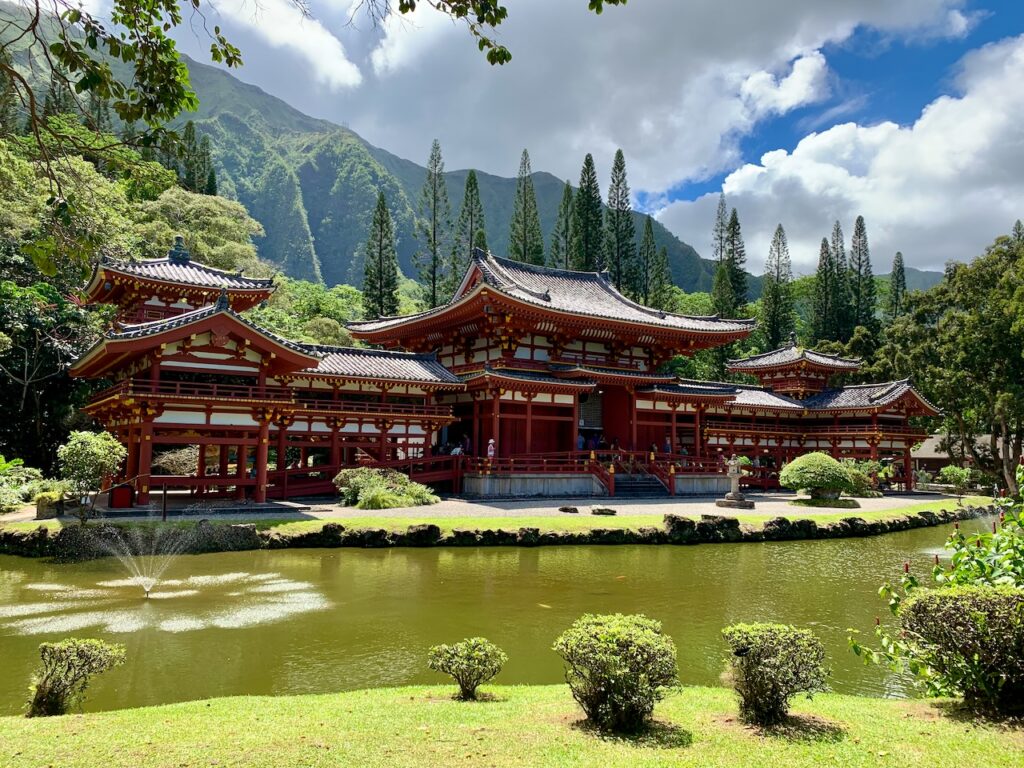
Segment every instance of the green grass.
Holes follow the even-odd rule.
[[[596,528],[615,528],[636,529],[647,526],[663,526],[663,514],[644,514],[624,516],[596,516],[582,511],[578,514],[560,514],[556,516],[469,516],[449,517],[431,516],[428,506],[421,515],[396,517],[381,513],[373,515],[357,515],[328,519],[314,519],[296,520],[247,518],[243,515],[213,522],[219,524],[254,522],[258,529],[290,534],[319,530],[327,522],[339,523],[349,529],[374,528],[403,531],[412,524],[434,523],[447,533],[455,529],[517,529],[521,527],[534,527],[543,531],[578,531]],[[813,519],[820,523],[855,515],[869,521],[890,519],[920,512],[956,508],[956,499],[945,498],[907,506],[874,511],[812,508],[794,510],[785,516],[791,519]],[[78,525],[77,521],[47,521],[10,523],[0,526],[16,530],[32,530],[41,524],[55,531],[65,524]],[[741,522],[759,527],[774,514],[755,511],[733,515]],[[979,505],[990,503],[989,497],[964,497],[964,504]],[[184,521],[171,517],[170,524],[185,527],[195,525],[195,520]],[[687,513],[683,504],[677,514],[697,519],[699,513]],[[151,525],[156,523],[135,521],[119,523],[123,525]],[[614,508],[614,500],[606,500],[606,504]]]
[[[738,723],[735,698],[727,689],[685,688],[657,706],[657,726],[646,736],[631,739],[602,737],[582,726],[582,715],[565,686],[491,687],[492,700],[466,704],[451,700],[452,687],[430,686],[289,697],[240,697],[46,719],[0,718],[0,764],[14,768],[57,765],[63,768],[197,766],[276,768],[283,766],[511,766],[700,766],[704,768],[795,768],[816,766],[983,766],[997,768],[1024,765],[1024,730],[1006,725],[973,722],[959,718],[949,705],[934,702],[883,700],[829,694],[795,702],[790,723],[779,731],[761,732]]]
[[[841,509],[860,509],[860,504],[856,499],[850,498],[829,499],[821,498],[799,498],[791,501],[790,505],[812,508]]]

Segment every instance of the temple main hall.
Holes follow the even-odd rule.
[[[126,445],[129,455],[118,480],[134,487],[136,504],[147,505],[154,491],[187,489],[200,497],[231,496],[256,502],[332,492],[331,480],[340,468],[369,465],[394,468],[444,490],[476,495],[582,495],[718,493],[724,485],[724,458],[734,453],[752,459],[747,484],[772,489],[782,464],[807,451],[826,451],[837,457],[893,461],[911,483],[910,448],[928,435],[911,417],[936,415],[936,409],[906,380],[867,385],[833,386],[830,378],[857,370],[861,361],[825,355],[791,343],[777,350],[729,362],[729,372],[748,375],[756,384],[687,380],[662,371],[669,360],[743,339],[755,329],[754,320],[685,316],[644,307],[616,291],[605,274],[567,271],[518,263],[477,250],[458,290],[446,305],[416,314],[350,323],[348,331],[366,347],[333,347],[286,340],[248,320],[245,312],[271,297],[273,283],[195,263],[179,239],[166,258],[140,261],[100,260],[84,292],[89,302],[117,305],[117,320],[96,345],[74,362],[71,375],[108,382],[84,410]],[[194,472],[178,475],[160,474],[153,462],[158,453],[193,444],[200,448]]]

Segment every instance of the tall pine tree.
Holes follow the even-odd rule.
[[[484,214],[479,194],[478,182],[475,170],[470,170],[466,179],[463,200],[453,236],[453,242],[445,277],[445,300],[450,299],[460,284],[471,262],[473,249],[481,242],[480,236],[485,230]],[[486,251],[486,242],[484,237],[484,247]]]
[[[713,278],[712,293],[711,291],[712,302],[715,313],[722,317],[729,318],[737,317],[737,307],[730,277],[728,266],[724,260],[717,263]]]
[[[638,276],[635,226],[633,221],[629,187],[627,180],[624,153],[619,148],[614,157],[605,218],[605,266],[609,269],[612,281],[616,288],[631,295],[637,295]]]
[[[509,258],[521,262],[539,265],[544,264],[544,244],[532,175],[531,165],[528,152],[525,148],[522,153],[517,179],[510,230],[510,238],[508,252]]]
[[[113,129],[111,114],[108,100],[100,96],[94,92],[90,91],[87,105],[86,114],[83,116],[85,125],[96,132],[103,133],[111,133]]]
[[[712,252],[711,257],[713,261],[719,264],[725,260],[727,231],[729,222],[728,215],[728,210],[725,196],[723,191],[719,197],[712,233]]]
[[[832,281],[832,297],[834,317],[833,321],[836,340],[845,343],[849,341],[852,336],[854,325],[854,318],[848,266],[845,249],[844,236],[838,219],[834,224],[831,236],[830,245],[831,258],[834,271]]]
[[[673,283],[668,260],[668,253],[667,246],[662,246],[657,252],[651,273],[651,284],[649,306],[655,309],[667,311],[672,310],[673,298]]]
[[[822,238],[815,281],[811,323],[813,340],[816,341],[837,339],[835,323],[836,317],[834,302],[834,292],[835,270],[832,258],[832,252],[827,238]]]
[[[795,327],[794,306],[791,283],[792,279],[791,262],[786,235],[783,226],[779,224],[774,234],[765,267],[762,294],[762,328],[767,346],[771,349],[779,348],[789,337]]]
[[[604,268],[603,257],[603,243],[604,239],[601,195],[592,154],[587,153],[581,171],[579,187],[573,199],[573,209],[570,264],[573,269],[585,271],[600,271]]]
[[[853,326],[861,326],[877,332],[876,304],[877,300],[865,222],[863,216],[858,216],[855,223],[851,244],[849,269],[852,304]]]
[[[78,112],[78,104],[72,93],[65,77],[56,70],[52,70],[50,76],[48,87],[44,100],[43,113],[43,118],[63,114],[74,114]]]
[[[18,122],[19,102],[18,95],[11,77],[0,68],[0,137],[8,137],[16,134],[19,129]],[[0,48],[0,64],[11,66],[11,57],[6,48]]]
[[[571,248],[573,207],[573,192],[570,182],[566,180],[554,227],[552,232],[547,262],[548,266],[561,269],[569,269]]]
[[[399,305],[398,292],[398,265],[393,223],[384,192],[380,191],[373,215],[369,234],[365,247],[365,259],[362,302],[364,313],[368,318],[373,318],[397,314]]]
[[[436,307],[444,302],[445,267],[444,250],[451,236],[451,208],[444,173],[444,163],[439,142],[436,138],[432,144],[430,155],[428,160],[426,177],[418,200],[418,217],[415,232],[420,244],[415,259],[419,280],[429,309]]]
[[[888,303],[887,309],[890,320],[894,320],[902,315],[905,310],[906,280],[904,261],[902,253],[898,251],[895,255],[890,276]]]
[[[651,217],[648,215],[644,217],[644,226],[638,253],[638,266],[637,299],[643,304],[650,306],[656,286],[654,281],[657,267],[658,254],[653,232],[653,225]]]
[[[725,250],[725,261],[727,265],[732,285],[732,290],[737,310],[747,303],[748,292],[747,275],[745,269],[746,259],[745,246],[741,230],[737,209],[733,207],[726,227]]]

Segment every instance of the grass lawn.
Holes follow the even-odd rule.
[[[575,531],[596,528],[623,528],[636,529],[647,526],[662,527],[663,514],[643,514],[623,516],[598,516],[585,513],[550,516],[515,516],[503,517],[485,516],[433,517],[428,506],[422,508],[422,515],[397,517],[387,515],[386,510],[374,514],[328,519],[287,520],[262,518],[250,519],[242,515],[213,522],[226,524],[252,521],[260,530],[273,530],[286,534],[319,530],[326,522],[337,522],[349,529],[374,528],[403,531],[411,524],[435,523],[446,533],[454,529],[517,529],[521,527],[534,527],[543,531]],[[820,523],[852,516],[860,517],[868,521],[890,519],[920,512],[956,508],[956,499],[944,498],[912,505],[879,510],[804,508],[795,505],[784,515],[792,519],[813,519]],[[775,514],[751,512],[735,514],[723,509],[723,514],[758,527]],[[0,526],[17,530],[32,530],[42,525],[57,530],[65,524],[58,520],[4,524]],[[965,505],[984,505],[991,501],[988,497],[970,496],[963,499]],[[194,520],[184,521],[171,517],[170,524],[188,526],[196,524]],[[685,505],[675,514],[697,518],[699,513],[687,514]],[[123,522],[122,525],[151,525],[147,522]],[[614,507],[614,500],[607,500],[607,505]],[[77,525],[77,520],[66,524]]]
[[[874,699],[829,694],[795,702],[790,724],[767,734],[741,725],[732,693],[726,689],[686,688],[656,708],[657,727],[647,736],[633,739],[600,737],[581,725],[582,716],[565,685],[559,686],[492,687],[493,701],[462,703],[450,699],[453,688],[442,686],[371,690],[328,695],[229,698],[119,711],[41,719],[0,718],[0,764],[14,768],[44,766],[75,768],[230,766],[515,766],[670,766],[795,768],[802,766],[1019,766],[1024,764],[1024,728],[966,721],[944,703]]]

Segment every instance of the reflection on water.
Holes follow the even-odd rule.
[[[949,531],[936,528],[862,539],[736,545],[362,550],[349,549],[246,552],[177,557],[148,600],[143,599],[136,580],[120,578],[118,562],[109,559],[67,566],[0,555],[0,654],[6,674],[0,675],[0,714],[19,711],[40,642],[70,635],[108,639],[128,645],[128,663],[96,680],[88,708],[112,708],[224,695],[315,692],[438,681],[424,666],[429,645],[484,634],[507,651],[510,657],[499,683],[555,683],[563,680],[559,659],[550,649],[556,635],[583,612],[641,612],[661,620],[678,645],[680,676],[685,684],[717,684],[724,662],[720,628],[737,621],[782,621],[812,628],[826,644],[835,690],[883,695],[904,695],[907,682],[876,667],[866,667],[846,649],[848,627],[870,633],[875,617],[887,612],[876,592],[881,580],[898,578],[902,562],[910,558],[917,573],[926,573]]]

